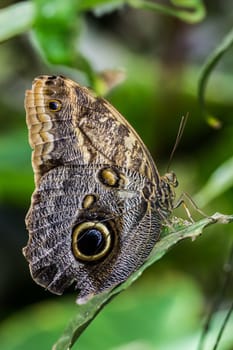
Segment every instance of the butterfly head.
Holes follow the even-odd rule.
[[[175,189],[178,185],[178,181],[176,176],[174,172],[169,172],[162,176],[161,179],[160,190],[158,194],[157,193],[158,208],[159,206],[161,210],[163,214],[163,215],[167,217],[171,213],[174,208],[175,193]]]
[[[174,189],[175,188],[179,185],[177,178],[174,172],[171,171],[171,172],[165,174],[163,178],[165,178],[167,182],[170,186],[170,187]]]

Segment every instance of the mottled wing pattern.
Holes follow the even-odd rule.
[[[124,118],[106,101],[95,97],[89,90],[66,78],[59,76],[42,76],[35,79],[31,90],[26,92],[25,104],[30,145],[33,149],[32,159],[36,188],[33,194],[31,206],[26,218],[26,223],[29,233],[29,241],[23,252],[29,263],[31,274],[36,282],[56,294],[62,294],[67,287],[74,283],[79,292],[79,300],[85,300],[92,295],[114,286],[122,282],[145,261],[158,238],[161,226],[161,216],[155,208],[156,194],[160,179],[157,170],[149,153],[137,134]]]
[[[51,168],[60,164],[64,165],[69,163],[84,164],[111,164],[131,169],[132,171],[136,171],[148,177],[152,181],[158,173],[154,163],[148,151],[138,135],[130,125],[120,113],[104,99],[97,98],[86,88],[81,86],[69,79],[62,77],[46,76],[42,76],[35,79],[31,90],[27,91],[25,103],[30,145],[34,149],[32,161],[36,179],[38,178]],[[61,101],[62,107],[59,111],[49,111],[49,103],[54,100]]]

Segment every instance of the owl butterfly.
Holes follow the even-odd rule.
[[[26,217],[26,225],[29,232],[29,241],[23,252],[29,263],[32,277],[36,282],[55,294],[62,294],[72,283],[79,292],[78,302],[84,302],[90,297],[122,282],[133,272],[141,266],[159,239],[162,222],[169,216],[173,208],[174,198],[174,187],[178,186],[174,173],[169,173],[161,177],[149,152],[135,131],[113,106],[104,99],[96,97],[86,88],[62,76],[40,76],[33,81],[32,89],[26,92],[25,106],[30,145],[33,149],[32,162],[35,179],[35,190],[32,196],[31,206]]]

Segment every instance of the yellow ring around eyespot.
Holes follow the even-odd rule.
[[[62,104],[59,100],[53,99],[49,100],[48,100],[47,104],[49,109],[51,112],[55,112],[60,111],[62,107]],[[55,109],[50,108],[50,103],[55,103],[59,106]]]
[[[111,246],[111,235],[109,230],[106,226],[101,223],[97,222],[83,222],[76,227],[73,232],[72,241],[72,249],[74,254],[77,259],[90,262],[98,260],[102,258],[106,255],[109,250]],[[94,228],[100,231],[103,236],[105,240],[105,246],[103,250],[100,253],[93,255],[88,256],[80,252],[80,251],[77,244],[79,235],[85,230],[89,229],[90,228]]]

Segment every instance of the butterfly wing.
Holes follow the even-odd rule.
[[[27,114],[27,123],[29,131],[29,139],[31,147],[34,149],[32,161],[36,179],[55,166],[69,163],[86,164],[111,164],[125,167],[142,174],[152,180],[156,177],[157,182],[158,172],[152,158],[147,149],[135,131],[120,113],[109,103],[105,100],[100,98],[96,98],[88,89],[81,86],[69,79],[59,76],[42,76],[35,79],[31,90],[26,91],[25,107]],[[57,102],[57,108],[53,107]]]
[[[134,130],[127,122],[107,101],[95,97],[85,88],[64,77],[42,76],[35,80],[31,90],[27,91],[25,103],[30,143],[33,149],[32,161],[35,177],[36,188],[32,197],[32,203],[26,219],[26,224],[29,231],[29,241],[23,252],[29,263],[32,276],[36,282],[58,295],[74,282],[79,292],[80,300],[114,286],[123,281],[144,262],[158,238],[162,219],[154,208],[155,189],[159,179],[157,170],[148,151]]]

